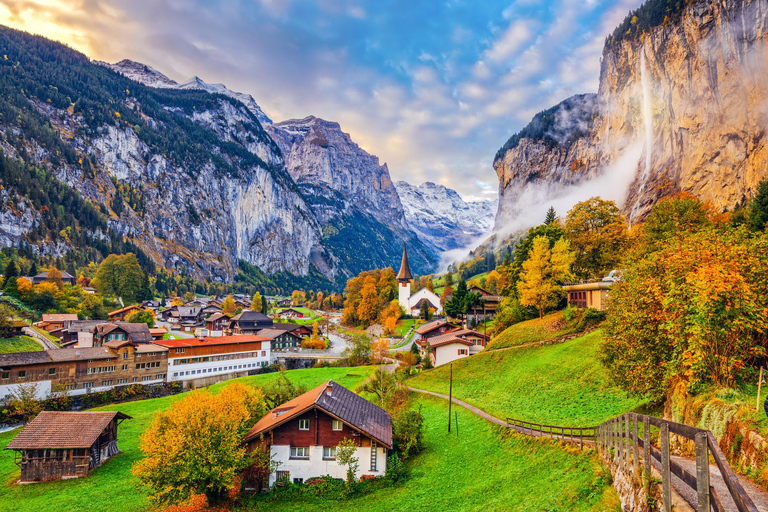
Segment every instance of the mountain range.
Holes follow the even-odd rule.
[[[311,287],[338,287],[360,270],[397,265],[405,243],[413,270],[423,274],[436,270],[441,252],[465,241],[455,230],[467,230],[467,222],[434,202],[450,196],[455,208],[472,209],[453,190],[425,198],[405,208],[386,165],[359,147],[337,123],[313,117],[273,123],[250,95],[235,92],[220,84],[209,84],[196,77],[181,84],[148,66],[127,59],[114,64],[93,61],[71,49],[41,37],[2,27],[0,36],[0,145],[3,155],[3,205],[0,211],[0,242],[49,256],[69,258],[76,245],[67,233],[78,233],[79,245],[97,245],[102,255],[118,242],[140,251],[151,264],[215,282],[230,282],[244,266],[262,273],[304,277]],[[49,212],[68,207],[56,195],[37,202],[28,181],[38,172],[85,205],[59,220]],[[487,229],[493,208],[479,207],[476,221]],[[427,237],[423,234],[424,218],[436,224]]]

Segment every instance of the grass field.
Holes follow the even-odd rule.
[[[500,418],[511,417],[539,423],[569,426],[590,426],[642,405],[642,401],[628,397],[624,392],[610,383],[606,372],[597,359],[597,352],[602,334],[599,330],[566,342],[549,346],[493,351],[484,351],[477,355],[453,362],[453,395]],[[446,365],[426,372],[406,382],[410,386],[448,394],[448,369]]]
[[[284,511],[304,510],[363,511],[430,511],[434,510],[491,511],[620,511],[618,498],[610,485],[610,475],[597,461],[596,456],[564,448],[548,441],[535,440],[503,431],[463,409],[458,407],[459,436],[454,425],[451,435],[446,432],[447,405],[445,401],[430,397],[419,397],[415,403],[425,417],[425,450],[410,463],[411,473],[408,479],[392,487],[377,489],[369,494],[345,500],[309,498],[274,501],[268,496],[256,498],[250,509]]]
[[[141,457],[138,445],[139,436],[149,425],[156,412],[167,408],[186,394],[100,407],[96,410],[119,410],[134,418],[121,423],[118,434],[120,448],[123,452],[85,479],[20,486],[11,485],[19,476],[19,469],[14,463],[14,451],[0,451],[0,508],[3,512],[20,511],[39,512],[52,510],[61,511],[136,511],[149,509],[147,498],[143,490],[130,472],[130,467]],[[351,368],[328,368],[293,370],[286,374],[296,384],[311,388],[331,379],[351,389],[355,388],[364,382],[373,370],[372,366]],[[256,386],[265,384],[277,378],[279,374],[273,373],[240,378],[236,381]],[[19,429],[0,434],[0,447],[7,445],[18,433]],[[231,380],[211,387],[214,391],[235,381]]]
[[[307,316],[303,318],[295,318],[291,320],[297,324],[303,325],[310,324],[321,319],[321,316],[317,315],[316,312],[304,307],[297,307],[285,308],[281,308],[275,311],[278,316],[283,310],[288,309],[293,309],[302,313]]]
[[[18,336],[20,337],[0,339],[0,353],[16,353],[21,352],[42,351],[43,349],[42,345],[29,336]]]
[[[575,326],[575,322],[567,323],[563,318],[563,313],[559,311],[545,316],[541,319],[529,320],[512,325],[497,336],[488,344],[486,350],[495,350],[524,344],[539,341],[543,341],[558,338],[576,332]]]
[[[396,327],[395,336],[402,337],[414,326],[418,319],[402,319],[398,321]]]

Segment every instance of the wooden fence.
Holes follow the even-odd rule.
[[[739,512],[758,512],[757,507],[741,485],[720,448],[714,436],[710,431],[654,417],[632,413],[628,413],[611,419],[595,427],[566,427],[537,424],[507,417],[507,426],[527,435],[554,438],[573,443],[594,445],[604,459],[612,461],[624,470],[638,475],[642,459],[642,469],[648,478],[651,474],[651,465],[655,460],[662,477],[663,511],[669,512],[671,508],[671,474],[676,476],[697,493],[697,512],[726,512],[720,497],[710,483],[710,455],[718,467],[730,495]],[[692,474],[670,458],[670,432],[694,443],[696,458],[696,475]],[[652,445],[652,427],[658,429],[658,448]]]

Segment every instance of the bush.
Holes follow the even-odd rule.
[[[423,416],[419,411],[411,410],[402,410],[392,415],[393,445],[393,449],[400,454],[404,460],[420,452],[423,448],[423,426],[424,420]]]
[[[407,478],[408,474],[408,469],[401,457],[396,454],[392,454],[387,459],[387,470],[385,479],[391,483],[396,483]]]

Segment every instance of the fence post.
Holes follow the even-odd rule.
[[[669,426],[668,423],[662,423],[660,433],[661,455],[662,478],[663,496],[663,510],[666,512],[671,512],[671,485],[670,462]]]
[[[700,432],[695,435],[696,469],[696,475],[698,503],[697,512],[710,512],[710,493],[709,470],[709,456],[707,442],[707,436],[705,432]]]
[[[618,463],[619,467],[624,465],[624,448],[623,444],[624,442],[622,433],[623,429],[623,415],[617,418],[617,441]]]
[[[624,441],[625,449],[625,469],[628,470],[629,468],[631,448],[630,437],[630,420],[631,416],[628,412],[625,416],[624,427],[625,443]]]
[[[652,457],[651,452],[650,429],[650,421],[648,417],[643,417],[644,452],[644,462],[646,477],[649,481],[651,477],[651,459]]]
[[[638,475],[639,455],[638,430],[638,419],[637,414],[632,414],[632,433],[633,455],[633,475]]]

